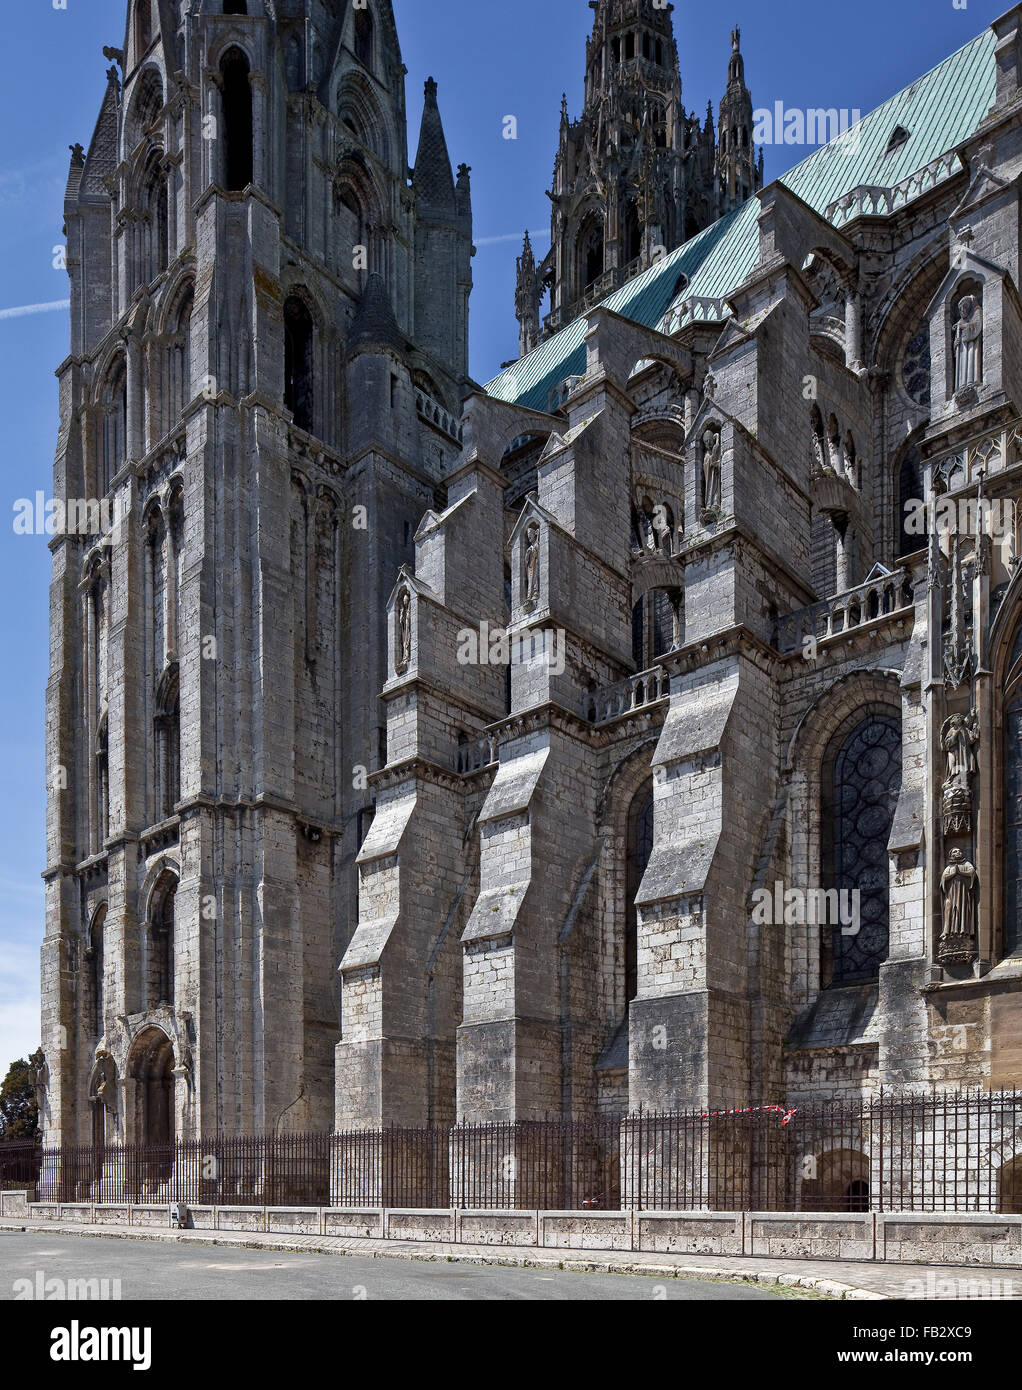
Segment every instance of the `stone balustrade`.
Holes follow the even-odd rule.
[[[909,202],[947,180],[962,167],[956,154],[953,150],[944,153],[894,185],[859,185],[827,206],[825,217],[834,225],[841,226],[863,217],[879,217],[891,215]]]
[[[601,691],[588,693],[583,703],[583,713],[585,718],[598,725],[669,698],[670,684],[668,673],[660,666],[635,674]]]
[[[420,388],[416,388],[416,410],[420,419],[438,429],[459,445],[463,438],[463,430],[461,424],[452,414]]]
[[[486,767],[494,765],[499,761],[497,740],[493,734],[487,734],[478,740],[460,745],[456,751],[454,767],[458,775],[470,775]]]
[[[795,651],[810,637],[820,641],[864,628],[880,620],[910,614],[913,606],[912,584],[906,570],[901,569],[874,575],[864,583],[846,592],[816,603],[779,619],[777,647],[784,654]]]

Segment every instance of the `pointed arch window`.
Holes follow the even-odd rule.
[[[110,368],[101,394],[100,485],[104,496],[109,492],[113,480],[125,462],[126,451],[127,397],[127,374],[125,358],[121,354]]]
[[[1002,950],[1005,957],[1022,955],[1022,622],[1014,638],[1003,685],[1002,749],[1004,812],[1004,921]]]
[[[104,709],[96,739],[95,766],[96,801],[97,813],[97,837],[96,852],[100,852],[109,836],[109,765],[108,742],[108,717]]]
[[[167,596],[168,546],[167,529],[162,512],[157,505],[148,514],[147,523],[150,653],[150,678],[154,683],[163,672],[167,659]]]
[[[224,14],[237,15],[247,15],[248,12],[246,0],[225,0],[224,9]]]
[[[373,69],[374,26],[372,15],[369,8],[355,10],[354,20],[354,42],[355,54],[357,61],[369,70]]]
[[[89,576],[85,606],[86,643],[84,669],[85,692],[84,713],[86,737],[91,746],[91,771],[88,800],[84,812],[87,818],[82,826],[82,836],[89,854],[99,854],[108,836],[108,813],[109,789],[107,739],[107,645],[108,623],[108,582],[102,568],[96,563]]]
[[[638,992],[638,917],[635,901],[651,857],[654,839],[654,795],[652,782],[648,781],[641,787],[632,800],[628,816],[626,876],[626,909],[624,965],[626,1009]]]
[[[136,62],[148,48],[153,36],[152,13],[152,0],[136,0],[135,13]]]
[[[103,1037],[104,1029],[104,927],[108,906],[104,903],[96,909],[86,940],[85,957],[88,968],[88,984],[89,992],[87,1026],[91,1038]]]
[[[890,907],[888,844],[901,787],[902,749],[900,718],[883,707],[867,712],[835,736],[824,762],[822,796],[824,890],[842,895],[835,904],[832,898],[826,923],[821,924],[821,974],[825,984],[838,985],[875,979],[888,954]],[[853,910],[842,923],[840,909],[844,904]]]
[[[597,215],[591,215],[583,224],[579,235],[578,248],[578,270],[580,291],[585,292],[604,272],[604,231],[602,219]]]
[[[174,814],[176,805],[180,798],[180,709],[178,668],[175,662],[167,671],[157,694],[157,710],[154,723],[155,779],[157,798],[157,821],[167,819]]]
[[[313,378],[314,330],[312,318],[308,307],[299,295],[291,295],[285,301],[283,310],[284,326],[284,402],[286,407],[293,412],[295,424],[306,432],[313,433]]]
[[[163,152],[156,151],[151,155],[147,164],[142,197],[143,220],[139,225],[140,240],[138,247],[138,284],[148,284],[166,269],[169,263],[169,200],[167,176],[163,166]]]
[[[172,1005],[174,1001],[174,958],[175,906],[178,881],[172,873],[164,873],[158,881],[151,897],[147,935],[145,1008],[150,1009],[163,1005]]]
[[[241,191],[253,181],[253,104],[250,80],[250,64],[244,53],[235,46],[224,54],[220,64],[223,122],[224,122],[223,179],[227,191]]]
[[[911,518],[919,513],[918,507],[912,505],[924,501],[924,482],[921,455],[914,445],[905,455],[898,470],[897,490],[898,500],[898,511],[896,519],[897,553],[899,558],[910,554],[922,548],[926,544],[925,533],[921,534],[910,527]]]
[[[180,298],[171,320],[167,365],[167,428],[172,431],[177,427],[191,398],[191,325],[193,306],[193,291],[190,285]]]
[[[678,589],[659,589],[648,592],[633,608],[633,659],[637,671],[647,670],[661,657],[681,646],[684,623],[682,590]]]

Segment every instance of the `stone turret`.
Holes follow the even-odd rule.
[[[522,254],[517,261],[517,276],[515,310],[520,327],[520,356],[526,356],[539,343],[539,315],[540,293],[536,271],[536,265],[528,231],[526,230]]]

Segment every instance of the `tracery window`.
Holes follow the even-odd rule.
[[[929,406],[931,399],[931,372],[930,337],[928,324],[924,324],[909,341],[906,347],[902,364],[902,376],[906,392],[912,400],[921,406]]]
[[[899,720],[890,712],[870,712],[850,732],[837,734],[824,765],[822,796],[824,840],[824,889],[839,891],[839,904],[854,908],[844,922],[832,920],[839,913],[830,912],[827,923],[820,926],[824,983],[837,985],[874,979],[888,954],[890,910],[888,844],[901,785],[901,733]]]

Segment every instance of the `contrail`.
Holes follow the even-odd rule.
[[[473,239],[476,247],[511,241],[521,241],[523,233],[511,233],[502,235]],[[529,232],[530,238],[550,237],[550,231],[548,227],[547,229]]]
[[[0,310],[0,320],[9,319],[66,309],[70,307],[70,299],[13,307]]]

